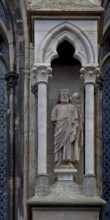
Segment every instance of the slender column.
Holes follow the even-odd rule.
[[[15,219],[14,216],[15,197],[15,168],[14,170],[15,164],[15,159],[14,138],[14,104],[14,92],[15,88],[14,87],[16,86],[17,82],[18,75],[14,72],[12,72],[14,71],[10,72],[5,75],[5,79],[7,83],[8,94],[8,98],[9,114],[9,121],[8,130],[9,130],[8,137],[8,175],[9,179],[8,188],[9,199],[8,204],[8,216],[9,220]]]
[[[90,83],[92,84],[86,84],[85,87],[85,175],[88,174],[93,174],[93,176],[95,171],[94,168],[94,155],[95,157],[94,152],[94,84]]]
[[[94,95],[94,86],[96,81],[96,77],[98,73],[99,75],[99,68],[92,66],[87,66],[80,69],[81,75],[81,77],[84,78],[85,92],[85,171],[86,183],[89,187],[89,191],[87,193],[91,194],[95,194],[96,193],[95,184],[95,164],[94,160],[95,156],[94,150],[95,152],[95,140],[94,136],[95,132],[95,115],[94,108],[95,110],[94,102],[95,104]],[[88,190],[87,186],[86,188],[86,192]]]
[[[47,85],[44,83],[40,82],[38,85],[38,174],[47,174]]]
[[[47,66],[42,64],[35,67],[34,68],[34,78],[35,80],[33,86],[33,91],[36,91],[38,88],[38,176],[36,184],[36,192],[41,195],[43,192],[44,194],[47,192],[45,192],[43,184],[45,184],[47,173],[47,85],[49,76],[51,72],[52,71],[50,67]],[[36,86],[37,84],[37,88],[36,90]],[[41,186],[38,185],[40,184]],[[40,190],[39,188],[40,186]]]

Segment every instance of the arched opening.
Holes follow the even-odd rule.
[[[79,80],[80,76],[80,71],[81,65],[79,61],[77,59],[73,58],[75,50],[73,46],[67,41],[65,40],[59,45],[58,45],[57,49],[58,55],[59,57],[52,61],[51,66],[53,71],[52,72],[53,78],[51,81],[51,83],[53,79],[53,84],[55,79],[57,81],[57,85],[55,86],[56,92],[55,90],[56,96],[57,99],[57,94],[61,87],[67,88],[68,87],[70,91],[70,92],[74,92],[79,91],[82,89],[82,82]]]
[[[69,87],[70,91],[73,92],[77,91],[81,89],[82,85],[81,84],[79,89],[79,82],[78,83],[78,85],[75,85],[75,88],[73,88],[74,82],[75,80],[79,81],[79,70],[80,72],[81,65],[79,61],[73,58],[75,50],[73,46],[67,41],[65,40],[59,45],[58,45],[57,49],[58,55],[59,57],[52,61],[51,65],[52,67],[53,72],[52,73],[53,77],[53,81],[55,78],[57,81],[57,83],[58,91],[55,92],[58,92],[60,90],[61,86],[64,87]]]
[[[58,45],[57,49],[58,55],[59,57],[53,60],[51,64],[52,70],[52,79],[49,80],[48,87],[48,105],[47,103],[48,109],[48,120],[47,118],[48,123],[47,127],[48,137],[47,136],[48,144],[48,154],[47,152],[48,158],[48,172],[51,180],[51,184],[56,180],[53,178],[54,160],[54,138],[53,140],[54,134],[54,126],[51,120],[50,121],[51,112],[53,108],[57,103],[59,91],[64,88],[69,89],[71,95],[75,92],[79,92],[82,97],[82,101],[83,99],[83,83],[80,79],[80,71],[81,65],[79,61],[74,58],[73,59],[75,50],[73,46],[66,40],[65,40]],[[80,170],[80,176],[78,171],[78,173],[75,178],[76,178],[76,182],[80,184],[82,180],[83,176],[83,149],[81,149],[81,158],[80,162],[77,167],[78,170]],[[50,165],[51,162],[51,167]]]
[[[64,41],[57,47],[57,51],[59,56],[60,57],[56,59],[59,60],[60,60],[60,62],[69,64],[73,62],[73,55],[75,51],[75,50],[71,44],[67,41],[66,40]]]

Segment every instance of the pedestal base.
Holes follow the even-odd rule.
[[[36,195],[28,200],[27,202],[29,214],[28,215],[28,220],[54,220],[58,219],[63,220],[77,220],[83,220],[87,219],[92,220],[102,220],[104,206],[106,204],[104,200],[97,196],[91,196],[91,197],[83,195],[81,192],[82,190],[80,186],[72,181],[58,181],[50,187],[50,192],[47,196],[43,196],[39,197],[40,196]]]
[[[95,208],[91,207],[92,208],[86,208],[86,209],[82,207],[75,208],[75,207],[70,208],[66,207],[58,208],[57,207],[51,208],[47,207],[49,208],[32,208],[32,220],[48,220],[46,219],[50,220],[54,220],[58,219],[63,220],[77,220],[75,219],[79,220],[83,220],[87,219],[92,220],[99,220],[99,212],[100,212],[99,208]]]
[[[54,169],[54,174],[55,172],[58,176],[58,181],[73,181],[73,174],[77,172],[78,171],[74,168],[75,169]]]

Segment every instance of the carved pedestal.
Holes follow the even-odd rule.
[[[105,203],[102,199],[97,196],[91,197],[89,197],[82,195],[81,190],[82,190],[80,186],[71,181],[59,181],[53,185],[50,189],[50,193],[48,196],[44,197],[38,197],[36,196],[28,200],[29,214],[29,220],[48,220],[54,220],[58,219],[63,220],[72,220],[70,219],[77,220],[83,220],[87,219],[92,220],[102,220],[102,216],[103,210]]]

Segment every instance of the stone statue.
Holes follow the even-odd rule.
[[[74,164],[78,162],[79,160],[79,139],[81,126],[80,123],[80,110],[78,111],[76,103],[75,102],[75,106],[72,102],[72,99],[70,93],[68,89],[61,89],[59,94],[58,103],[53,109],[51,115],[51,120],[54,121],[55,126],[54,137],[54,143],[55,165],[56,169],[58,167],[65,166],[74,167]],[[74,100],[74,96],[73,94],[73,98]]]

